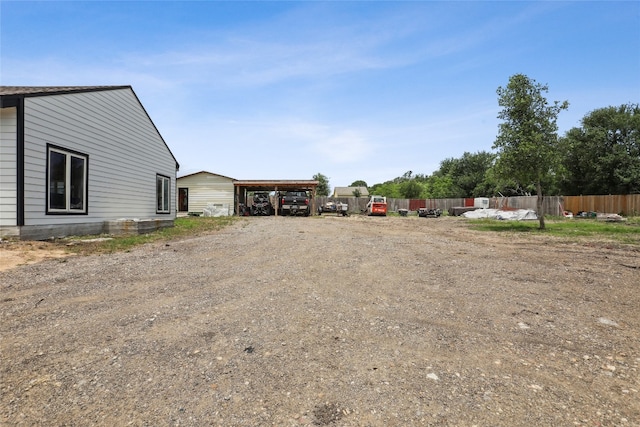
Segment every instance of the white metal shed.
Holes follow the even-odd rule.
[[[205,171],[202,171],[177,178],[178,197],[177,204],[179,213],[187,213],[202,214],[208,209],[212,209],[219,213],[223,213],[223,216],[233,215],[234,207],[234,179],[229,177]]]

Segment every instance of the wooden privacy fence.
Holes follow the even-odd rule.
[[[564,208],[575,213],[582,211],[589,211],[594,212],[619,214],[625,216],[636,216],[640,215],[640,194],[633,194],[629,195],[598,195],[576,196],[564,196]]]
[[[543,209],[545,215],[562,215],[563,210],[571,211],[575,214],[580,211],[619,214],[625,216],[640,216],[640,193],[630,195],[598,195],[576,196],[544,196]],[[421,207],[438,208],[446,213],[450,208],[468,205],[469,199],[460,198],[446,199],[401,199],[387,198],[388,212],[397,212],[400,208],[414,211]],[[519,196],[515,197],[499,197],[489,198],[489,207],[497,209],[527,209],[536,211],[537,196]],[[316,202],[316,206],[320,206],[329,200],[348,204],[350,212],[359,212],[364,210],[368,201],[367,197],[347,197],[331,198],[323,196],[318,196]]]
[[[543,203],[543,211],[545,215],[562,215],[563,211],[570,211],[575,214],[581,211],[614,214],[619,214],[625,216],[635,216],[640,215],[640,194],[635,194],[631,195],[598,195],[576,196],[545,196]],[[491,207],[501,208],[500,203],[504,203],[503,207],[536,210],[537,196],[521,196],[519,197],[497,198],[490,199],[496,204],[490,203]]]

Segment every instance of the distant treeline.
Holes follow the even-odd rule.
[[[640,104],[626,104],[618,107],[607,107],[592,111],[583,118],[580,126],[571,129],[558,139],[555,152],[557,156],[556,165],[544,179],[545,195],[573,195],[640,194]],[[355,181],[351,186],[366,186],[371,194],[377,194],[392,198],[409,199],[433,199],[505,196],[520,196],[536,194],[534,184],[518,182],[498,178],[494,170],[496,154],[484,151],[474,153],[465,152],[460,158],[448,158],[440,162],[440,168],[431,175],[426,175],[409,171],[400,177],[370,186],[364,181]]]

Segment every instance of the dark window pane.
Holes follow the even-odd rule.
[[[71,156],[71,179],[70,188],[71,192],[70,209],[84,210],[84,197],[85,191],[84,187],[85,183],[85,159]]]
[[[66,173],[66,155],[53,151],[50,152],[49,169],[49,209],[66,209],[66,191],[65,187]]]
[[[162,210],[162,199],[163,195],[162,188],[162,179],[161,177],[157,177],[157,192],[156,190],[157,196],[157,210],[160,211]]]
[[[163,197],[164,201],[163,206],[163,211],[167,212],[168,210],[169,212],[169,180],[165,178],[164,180],[163,178]]]

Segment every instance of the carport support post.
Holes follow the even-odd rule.
[[[235,186],[235,209],[236,215],[240,216],[240,212],[239,207],[240,201],[239,194],[240,190],[239,186]]]
[[[280,198],[278,192],[278,187],[276,184],[275,189],[275,210],[275,214],[274,214],[277,218],[280,202]]]
[[[315,215],[317,211],[316,208],[316,192],[317,186],[314,186],[312,189],[312,213],[311,211],[310,215]]]

